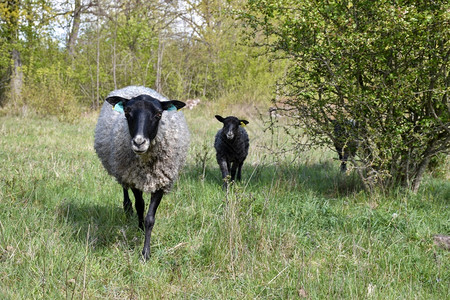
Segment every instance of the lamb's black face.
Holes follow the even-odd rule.
[[[233,140],[237,135],[237,134],[239,127],[239,121],[237,118],[233,117],[227,117],[224,122],[223,129],[223,133],[228,140]]]
[[[241,120],[233,116],[229,116],[225,118],[222,117],[218,115],[215,115],[216,119],[223,123],[223,127],[222,134],[227,140],[232,141],[235,139],[238,134],[239,126],[248,124],[248,121],[244,120]]]
[[[176,100],[166,101],[162,102],[148,95],[140,95],[130,100],[120,97],[114,96],[106,99],[110,104],[115,105],[120,102],[122,102],[125,115],[131,137],[131,149],[138,154],[144,154],[149,148],[152,140],[154,140],[158,131],[158,126],[164,110],[175,109],[179,109],[185,106],[185,103]]]

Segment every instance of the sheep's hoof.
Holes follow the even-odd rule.
[[[140,229],[145,232],[143,224],[143,222],[139,222],[138,226],[139,228]]]
[[[141,258],[143,262],[145,262],[149,260],[150,258],[150,251],[146,251],[145,248],[142,252],[142,254]]]
[[[127,218],[134,216],[133,215],[133,211],[131,207],[124,207],[124,211]]]

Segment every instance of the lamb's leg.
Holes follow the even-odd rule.
[[[229,173],[228,174],[229,166],[229,165],[225,159],[220,159],[222,160],[218,160],[218,162],[221,172],[223,181],[223,188],[226,189],[227,185],[227,177]]]
[[[124,210],[127,216],[128,216],[132,215],[132,204],[129,197],[128,190],[129,189],[123,188],[123,194],[124,198],[123,203]]]
[[[241,171],[243,164],[243,162],[240,162],[238,166],[237,173],[237,180],[240,181],[241,181]]]
[[[231,168],[231,181],[234,181],[235,179],[236,172],[238,165],[236,162],[233,162]]]
[[[144,260],[148,260],[150,256],[150,246],[151,234],[155,221],[155,214],[163,195],[164,194],[162,190],[157,190],[156,192],[152,193],[151,198],[151,200],[146,218],[145,219],[145,234],[144,247],[142,251],[142,255]]]
[[[135,199],[135,206],[138,217],[138,225],[140,229],[144,230],[144,225],[143,227],[144,221],[144,216],[143,218],[145,203],[143,197],[143,192],[137,189],[132,188],[132,191],[134,195]]]

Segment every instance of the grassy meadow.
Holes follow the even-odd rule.
[[[93,139],[96,115],[83,116],[75,125],[49,118],[5,116],[0,117],[0,299],[300,299],[446,299],[450,293],[450,252],[433,245],[433,234],[450,234],[450,183],[447,175],[436,178],[428,176],[417,195],[401,189],[387,192],[365,193],[354,173],[341,176],[336,155],[328,149],[306,151],[295,159],[287,155],[276,157],[266,146],[282,142],[282,137],[269,134],[254,107],[239,105],[200,105],[191,110],[184,110],[191,132],[192,140],[187,164],[172,192],[164,196],[156,216],[151,245],[152,258],[144,264],[139,257],[143,244],[143,233],[137,228],[137,217],[126,218],[123,211],[121,187],[103,169],[93,150]],[[221,189],[220,172],[216,163],[213,142],[215,133],[222,125],[213,118],[216,113],[227,115],[234,114],[251,122],[247,127],[251,142],[249,155],[243,169],[243,180],[226,192]]]

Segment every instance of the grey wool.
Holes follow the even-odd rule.
[[[132,188],[151,193],[160,190],[166,192],[170,191],[185,161],[189,146],[190,136],[186,121],[182,112],[175,110],[163,111],[158,127],[156,137],[151,141],[149,149],[143,154],[137,154],[130,148],[131,138],[126,118],[123,112],[116,111],[111,104],[105,101],[101,109],[96,128],[94,147],[97,154],[108,173],[114,177],[125,189]],[[117,96],[128,99],[143,95],[148,95],[162,102],[170,100],[151,89],[141,86],[130,86],[111,92],[108,97]]]

